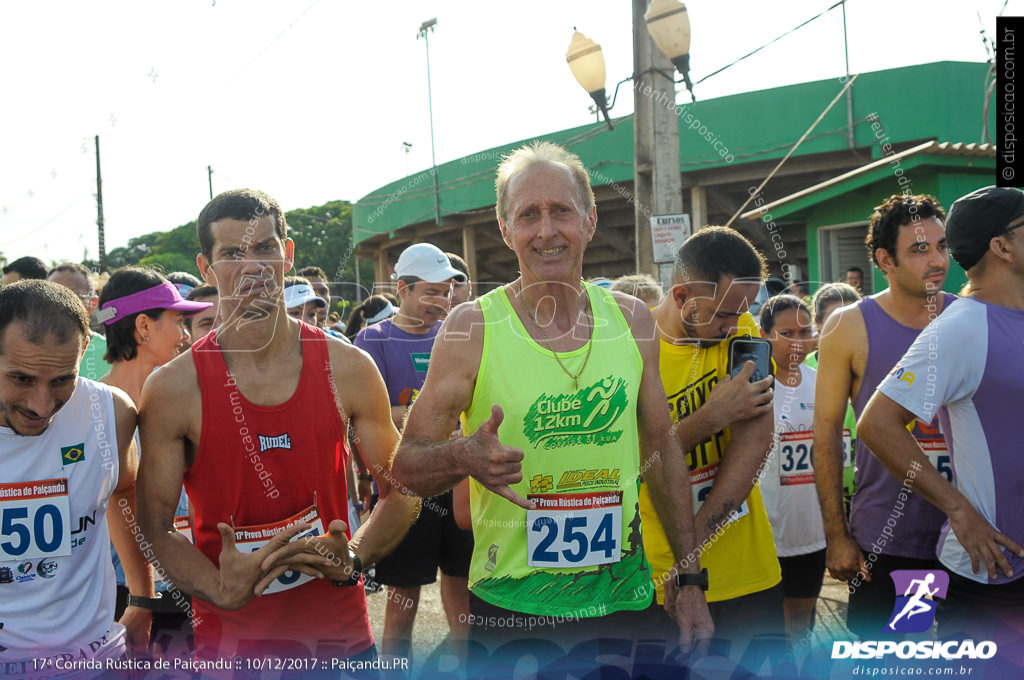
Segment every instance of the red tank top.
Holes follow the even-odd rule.
[[[302,372],[295,392],[283,403],[272,406],[253,405],[236,387],[212,332],[191,347],[202,398],[202,431],[196,459],[183,480],[194,510],[196,546],[217,566],[222,542],[216,524],[223,521],[237,528],[279,523],[302,513],[314,504],[325,529],[333,519],[348,520],[346,472],[349,460],[344,424],[334,402],[326,337],[322,330],[302,323]],[[333,587],[329,579],[314,579],[295,586],[296,572],[283,576],[272,586],[282,590],[255,598],[240,610],[226,611],[197,598],[194,602],[196,656],[259,656],[270,652],[297,658],[311,656],[344,658],[365,651],[373,642],[362,586]],[[253,543],[239,544],[239,549],[251,552]]]

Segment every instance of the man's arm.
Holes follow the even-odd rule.
[[[111,387],[117,432],[118,474],[117,484],[108,502],[106,517],[111,539],[122,565],[129,591],[133,595],[144,597],[154,597],[154,583],[153,572],[131,532],[130,523],[134,523],[136,508],[136,481],[138,462],[134,440],[137,418],[135,406],[123,391]],[[119,622],[125,626],[129,646],[136,652],[145,653],[148,649],[152,612],[146,609],[131,606],[126,608]]]
[[[731,440],[723,455],[710,492],[696,515],[695,526],[698,545],[702,547],[721,529],[749,495],[758,476],[759,471],[772,447],[773,415],[769,412],[731,425]],[[707,408],[709,404],[705,404],[702,409]]]
[[[218,524],[222,540],[219,569],[196,547],[174,529],[173,520],[186,468],[186,441],[194,420],[197,435],[201,424],[201,399],[190,355],[183,355],[149,377],[143,388],[140,411],[140,432],[142,447],[145,451],[139,471],[139,527],[145,540],[151,542],[154,556],[169,579],[182,590],[225,609],[239,609],[255,596],[254,587],[263,574],[260,564],[264,558],[289,541],[293,535],[309,527],[305,524],[299,524],[275,536],[269,543],[253,553],[242,555],[235,546],[233,529],[224,523]]]
[[[400,484],[425,497],[436,495],[451,488],[466,476],[471,476],[496,493],[523,507],[534,507],[508,488],[522,479],[521,464],[523,453],[519,449],[502,445],[496,433],[504,416],[499,406],[492,404],[492,415],[469,437],[449,438],[461,415],[470,405],[481,360],[483,337],[483,315],[478,302],[458,306],[449,316],[435,342],[425,383],[409,415],[394,461],[394,475]]]
[[[726,376],[712,388],[708,401],[688,416],[678,421],[673,429],[684,453],[691,450],[700,443],[729,426],[765,415],[772,416],[773,408],[771,385],[774,379],[770,376],[753,383],[749,380],[756,368],[755,362],[747,361],[736,377]]]
[[[362,331],[357,335],[352,344],[365,352],[372,360],[376,366],[380,375],[386,383],[387,367],[387,361],[384,352],[384,344],[387,339],[383,337],[374,329],[369,331],[369,337],[366,331]],[[398,432],[402,431],[405,418],[411,405],[407,404],[390,405],[390,394],[389,397],[389,411],[394,425]]]
[[[674,573],[696,573],[700,571],[699,559],[700,551],[695,543],[689,475],[683,452],[672,433],[671,421],[660,376],[658,338],[650,312],[616,296],[625,317],[629,324],[643,361],[643,371],[638,396],[637,416],[640,447],[640,469],[650,497],[675,559]],[[666,608],[680,626],[680,647],[686,652],[694,641],[705,647],[714,629],[702,590],[695,586],[685,586],[678,589],[666,587]]]
[[[1007,536],[990,525],[973,506],[930,462],[906,426],[914,420],[914,414],[881,392],[875,391],[857,424],[858,434],[892,475],[901,480],[913,479],[913,491],[946,513],[957,539],[970,556],[973,572],[978,574],[979,566],[986,567],[990,579],[997,579],[997,567],[1009,578],[1014,574],[1002,550],[1006,548],[1024,558],[1024,549]]]
[[[352,537],[351,545],[365,565],[373,564],[394,550],[415,520],[420,508],[420,499],[394,490],[391,458],[400,438],[388,411],[388,394],[382,378],[373,361],[363,353],[340,343],[331,343],[333,373],[336,385],[358,386],[358,391],[351,389],[338,393],[338,407],[343,417],[347,414],[358,456],[377,481],[380,491],[380,500],[368,519]]]
[[[388,408],[388,393],[376,364],[363,350],[329,339],[332,384],[335,388],[335,407],[351,431],[350,439],[355,445],[357,455],[372,472],[380,489],[380,499],[367,520],[349,540],[345,536],[348,519],[335,518],[330,521],[327,535],[320,537],[309,537],[292,542],[267,556],[262,563],[265,573],[256,588],[259,592],[286,570],[303,568],[316,570],[334,581],[346,581],[355,576],[350,551],[356,554],[364,566],[369,566],[392,552],[415,521],[420,507],[420,499],[395,490],[391,467],[391,456],[399,438]]]
[[[862,318],[858,308],[846,308],[837,311],[829,318],[821,332],[815,392],[815,405],[813,425],[814,449],[813,463],[816,487],[819,499],[827,542],[827,566],[833,578],[846,581],[852,579],[860,573],[865,580],[870,580],[870,573],[863,553],[850,535],[844,508],[842,483],[843,465],[842,431],[853,382],[853,344],[864,336]]]

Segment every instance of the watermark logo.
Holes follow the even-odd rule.
[[[897,597],[890,620],[882,631],[888,633],[921,633],[930,629],[934,621],[937,604],[934,597],[945,599],[949,584],[949,575],[943,570],[895,570],[889,574],[894,583],[896,593],[904,593]]]
[[[949,574],[941,570],[895,570],[890,573],[897,596],[889,621],[880,632],[888,634],[901,633],[925,633],[934,624],[937,605],[934,598],[946,599],[949,583]],[[831,659],[884,659],[890,655],[900,659],[937,659],[948,660],[992,658],[998,652],[996,643],[989,640],[981,641],[967,640],[885,640],[833,641]]]

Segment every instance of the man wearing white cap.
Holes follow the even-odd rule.
[[[311,325],[318,326],[317,311],[327,307],[327,301],[317,294],[308,280],[302,277],[286,277],[284,281],[284,293],[285,305],[289,315]]]
[[[465,275],[453,267],[445,253],[432,244],[418,243],[403,250],[395,266],[393,277],[398,283],[397,292],[401,302],[396,314],[390,318],[364,329],[356,336],[355,345],[369,353],[379,368],[388,390],[394,422],[401,429],[405,416],[424,382],[433,345],[442,319],[447,312],[452,282],[466,281]],[[468,609],[467,579],[473,536],[455,525],[450,491],[423,504],[420,516],[398,548],[376,566],[377,579],[392,589],[394,597],[388,597],[382,653],[406,657],[412,652],[410,642],[421,586],[435,582],[438,566],[442,570],[441,591],[454,641],[465,640]]]

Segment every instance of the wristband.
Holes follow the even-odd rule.
[[[367,473],[367,474],[360,473],[359,475],[358,473],[358,479],[362,481],[373,481],[373,476]]]
[[[358,554],[350,547],[348,550],[352,565],[351,577],[347,580],[331,580],[332,585],[338,587],[346,587],[356,585],[359,583],[361,573],[363,569],[362,561]]]
[[[675,574],[675,584],[677,587],[692,586],[696,586],[700,587],[702,591],[707,591],[709,587],[709,582],[707,569],[703,568],[698,574]]]
[[[129,594],[127,600],[127,606],[132,607],[136,607],[154,611],[158,609],[161,603],[162,593],[156,593],[156,597],[146,597]]]

